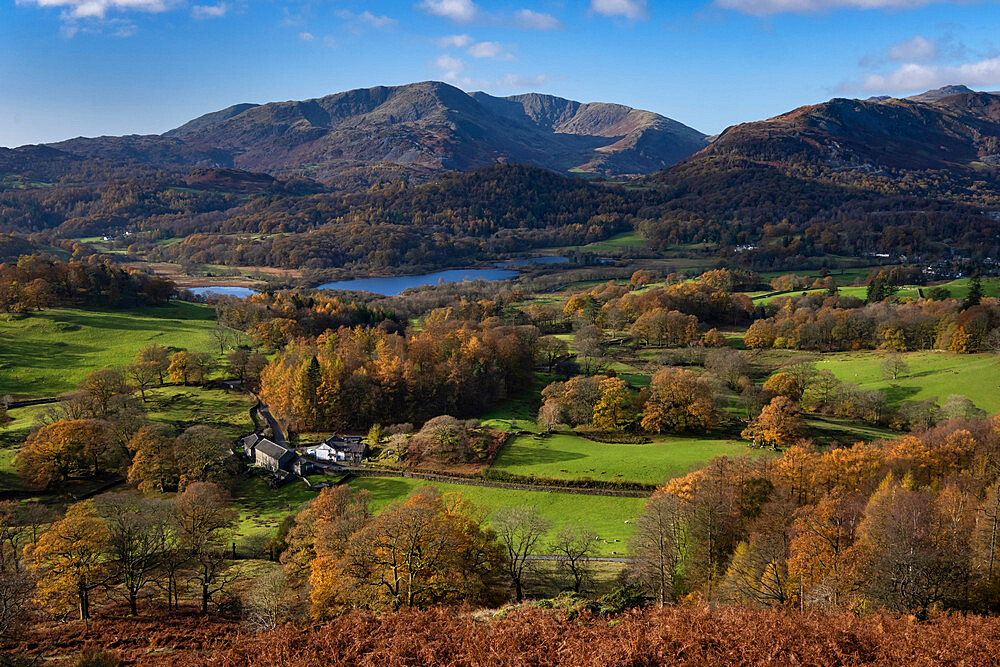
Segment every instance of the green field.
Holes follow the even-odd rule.
[[[212,351],[210,332],[216,321],[213,309],[208,306],[176,301],[164,306],[124,311],[53,309],[25,316],[0,315],[0,395],[8,394],[17,397],[55,396],[74,389],[88,372],[105,367],[123,366],[132,362],[137,352],[151,343],[199,351]]]
[[[919,298],[921,290],[925,296],[928,290],[934,287],[942,287],[948,290],[952,298],[963,299],[967,296],[969,289],[969,279],[959,279],[945,283],[923,287],[909,286],[900,287],[896,294],[897,298]],[[761,296],[762,293],[748,293],[757,304],[766,304],[775,299],[790,296],[796,296],[806,293],[823,293],[826,289],[810,290],[795,291],[772,296]],[[863,300],[867,297],[867,287],[862,285],[839,286],[839,295],[854,296]],[[1000,296],[1000,279],[982,279],[982,286],[985,296],[992,297]]]
[[[869,351],[824,354],[817,358],[816,369],[829,369],[842,381],[855,383],[867,389],[877,389],[886,392],[890,405],[897,405],[905,400],[924,400],[936,396],[942,403],[951,393],[967,396],[979,407],[991,413],[1000,411],[1000,359],[994,354],[964,355],[941,351],[914,352],[903,355],[911,371],[893,382],[884,378],[880,366],[885,354]]]
[[[221,430],[233,439],[245,435],[253,430],[253,424],[248,412],[254,401],[250,395],[236,392],[231,393],[221,390],[207,390],[195,387],[172,386],[154,389],[146,392],[149,399],[145,406],[151,420],[170,424],[180,429],[195,425],[205,425]]]
[[[372,495],[372,507],[379,510],[389,503],[404,500],[417,488],[423,486],[434,486],[442,492],[460,492],[475,504],[491,511],[501,507],[531,505],[552,522],[552,535],[563,525],[578,525],[594,530],[602,540],[598,544],[599,553],[603,555],[622,554],[627,550],[626,543],[632,532],[635,519],[641,511],[645,499],[512,490],[399,478],[359,478],[348,483],[354,488],[368,490]]]
[[[655,436],[652,444],[612,444],[595,442],[570,433],[557,433],[550,436],[540,435],[522,435],[514,438],[504,446],[491,469],[515,474],[564,479],[588,478],[605,481],[631,481],[658,484],[701,467],[715,456],[737,456],[751,451],[743,441],[687,437]]]
[[[273,537],[281,521],[287,516],[297,514],[302,504],[316,497],[317,492],[310,490],[302,481],[294,481],[275,489],[268,488],[263,479],[255,477],[240,483],[233,495],[239,510],[239,521],[236,533],[236,537],[242,540],[263,536],[269,538]]]

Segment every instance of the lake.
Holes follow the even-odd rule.
[[[316,289],[348,290],[365,291],[388,296],[396,295],[409,288],[436,284],[440,282],[449,283],[480,279],[489,281],[504,280],[517,277],[519,272],[503,268],[491,269],[460,269],[440,271],[421,275],[388,277],[363,278],[341,281],[330,282],[319,285]]]
[[[236,286],[207,286],[201,287],[186,288],[187,290],[196,295],[201,296],[220,295],[244,298],[257,293],[254,289]]]

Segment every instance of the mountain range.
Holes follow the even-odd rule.
[[[617,104],[582,103],[537,93],[498,98],[481,92],[468,93],[442,82],[425,82],[393,87],[378,87],[348,91],[311,100],[237,105],[202,116],[164,134],[71,139],[46,146],[72,158],[100,159],[173,168],[217,167],[267,173],[278,177],[303,176],[327,183],[360,170],[427,178],[448,171],[465,171],[492,164],[521,163],[544,167],[559,172],[615,176],[648,174],[669,166],[707,146],[707,136],[665,116]]]

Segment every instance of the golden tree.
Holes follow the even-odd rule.
[[[696,430],[709,431],[718,421],[711,387],[690,371],[682,369],[666,368],[658,372],[653,376],[641,423],[642,428],[647,432],[660,433],[667,431],[678,432]]]
[[[90,500],[70,505],[64,518],[55,522],[51,526],[26,553],[38,581],[36,599],[40,604],[58,611],[66,611],[75,604],[81,620],[90,619],[90,592],[106,583],[109,573],[105,555],[108,544],[108,531]]]
[[[755,446],[769,446],[773,448],[785,447],[791,444],[799,437],[800,427],[800,421],[794,401],[785,396],[777,396],[762,410],[761,414],[748,425],[741,433],[741,437],[752,440]]]

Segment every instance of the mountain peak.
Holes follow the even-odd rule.
[[[519,162],[562,172],[585,172],[613,176],[652,173],[687,157],[708,145],[704,134],[664,116],[618,104],[578,102],[536,93],[501,98],[478,92],[472,94],[440,81],[424,81],[398,86],[380,86],[351,90],[306,100],[236,105],[198,117],[163,135],[125,141],[120,138],[86,142],[64,142],[56,147],[80,155],[119,153],[125,159],[162,160],[169,152],[172,164],[186,164],[184,154],[197,159],[188,166],[228,168],[267,173],[275,177],[301,175],[331,183],[348,173],[368,173],[367,178],[380,178],[376,172],[404,170],[418,178],[441,171],[468,170],[496,163]]]
[[[911,101],[931,103],[954,95],[975,92],[964,85],[948,85],[937,89],[927,91],[923,93],[905,98]]]

